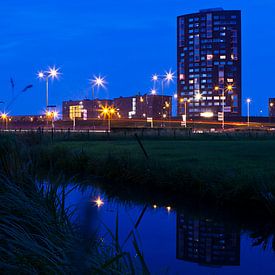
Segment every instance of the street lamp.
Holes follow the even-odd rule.
[[[160,75],[154,74],[152,77],[153,82],[154,80],[154,89],[152,90],[155,90],[156,84],[159,80],[161,80],[161,84],[162,98],[162,107],[164,104],[164,84],[165,82],[169,84],[170,82],[174,80],[174,72],[171,71],[171,68],[169,71],[165,71],[165,73],[164,75]],[[162,111],[162,119],[166,118],[168,116],[164,116],[164,109],[166,108],[163,108]]]
[[[181,98],[180,101],[180,103],[183,103],[184,101],[184,114],[183,118],[184,118],[183,120],[185,129],[187,126],[187,103],[190,103],[191,100],[186,98]]]
[[[156,89],[153,89],[150,91],[151,95],[156,95],[157,93]]]
[[[93,79],[90,79],[90,82],[92,86],[92,100],[94,99],[95,93],[95,88],[96,86],[98,90],[101,87],[105,88],[106,80],[105,82],[105,77],[98,76],[94,76]]]
[[[44,80],[45,78],[46,84],[46,110],[48,110],[48,106],[49,104],[48,100],[49,90],[49,86],[48,82],[50,77],[53,80],[58,78],[60,74],[60,69],[54,66],[51,68],[50,66],[49,69],[46,71],[40,71],[37,73],[37,77],[41,80]]]
[[[46,111],[46,118],[49,120],[51,120],[52,126],[53,130],[54,128],[54,121],[58,116],[58,112],[54,111]]]
[[[154,84],[153,85],[153,89],[155,90],[156,89],[156,85],[158,80],[158,76],[159,75],[155,74],[152,76],[152,80]]]
[[[224,108],[225,106],[225,91],[228,92],[232,92],[234,87],[233,88],[233,84],[228,84],[226,88],[222,88],[222,128],[224,131],[225,121],[224,116],[225,110],[224,112],[225,108]],[[219,86],[215,86],[214,89],[215,91],[219,91],[220,89],[220,87]]]
[[[2,113],[1,116],[1,120],[2,118],[4,125],[5,123],[5,130],[7,130],[8,120],[8,114],[6,113]]]
[[[97,94],[98,92],[100,87],[105,88],[106,83],[105,78],[106,77],[102,77],[99,75],[100,76],[95,76],[91,79],[90,80],[91,86],[92,84],[92,101],[95,99],[95,87],[97,87]],[[94,102],[92,102],[92,111],[92,116],[94,116]]]
[[[247,125],[249,128],[250,124],[250,107],[251,99],[249,98],[246,99],[247,107]]]
[[[117,111],[113,106],[102,106],[101,111],[100,109],[101,114],[99,114],[105,118],[107,117],[108,119],[108,132],[110,132],[111,128],[111,120],[113,116],[114,115],[118,112]]]

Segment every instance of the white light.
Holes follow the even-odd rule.
[[[151,92],[152,95],[156,95],[157,93],[156,89],[152,89]]]
[[[250,98],[247,98],[246,101],[248,104],[252,101],[251,100]]]
[[[178,95],[176,94],[174,94],[174,99],[177,99],[178,97]]]
[[[51,68],[49,68],[49,69],[47,73],[49,74],[47,75],[53,79],[56,78],[58,78],[58,77],[60,74],[59,70],[61,69],[55,67],[55,66]]]
[[[200,99],[201,101],[202,95],[199,93],[197,93],[195,96],[195,100],[199,101]]]
[[[94,76],[94,77],[91,81],[92,85],[94,86],[101,87],[105,87],[106,81],[105,82],[105,77],[98,76]]]
[[[155,73],[152,77],[153,82],[154,81],[157,81],[158,79],[158,75],[156,74]]]
[[[210,118],[214,116],[213,112],[205,112],[200,114],[201,117]]]
[[[169,72],[165,72],[165,78],[164,79],[168,82],[173,81],[174,77],[174,74],[170,69]]]
[[[37,77],[40,79],[43,79],[44,77],[44,72],[40,71],[37,73]]]

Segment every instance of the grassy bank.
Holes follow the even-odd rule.
[[[132,240],[137,254],[142,263],[138,264],[129,253],[122,250],[117,238],[118,232],[110,233],[112,242],[103,245],[96,233],[87,237],[81,224],[71,222],[70,217],[71,213],[65,208],[64,203],[66,195],[62,186],[56,179],[50,184],[46,185],[37,181],[37,169],[31,148],[34,144],[32,140],[22,142],[18,140],[2,139],[0,143],[0,199],[1,203],[0,212],[0,274],[7,274],[94,274],[134,274],[139,271],[148,274],[147,270],[135,239]]]
[[[108,188],[130,192],[142,191],[148,194],[164,194],[168,197],[176,194],[182,197],[194,198],[211,202],[221,206],[243,206],[248,209],[252,206],[263,208],[273,213],[274,209],[275,179],[275,157],[273,153],[275,149],[275,141],[271,140],[245,139],[229,140],[216,140],[212,138],[208,140],[142,140],[143,145],[149,157],[147,160],[135,138],[120,140],[109,140],[66,142],[57,142],[46,145],[41,144],[32,148],[33,156],[38,169],[44,172],[43,176],[50,175],[55,175],[62,171],[65,175],[74,177],[78,180],[94,181],[93,176],[99,176],[109,180],[104,184]]]
[[[54,179],[60,174],[64,177],[87,183],[96,181],[95,176],[104,179],[103,184],[107,189],[117,191],[121,190],[125,193],[152,196],[160,195],[168,198],[176,196],[183,199],[194,199],[208,202],[216,205],[228,207],[243,207],[249,210],[253,206],[257,211],[268,210],[270,214],[275,214],[275,153],[275,141],[269,137],[256,137],[250,138],[246,136],[216,138],[212,136],[200,136],[200,138],[183,140],[170,138],[160,139],[143,139],[142,143],[147,154],[147,159],[135,138],[116,139],[105,137],[84,141],[44,140],[38,135],[34,134],[29,136],[16,136],[15,140],[24,144],[27,151],[22,156],[29,155],[32,163],[33,173],[43,178],[48,177]]]

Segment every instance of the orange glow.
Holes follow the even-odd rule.
[[[231,84],[230,83],[227,87],[227,91],[232,91],[233,89],[233,85]]]
[[[2,119],[5,120],[9,117],[8,116],[6,113],[2,113],[1,116]]]
[[[100,116],[103,116],[104,118],[113,116],[114,115],[118,112],[117,111],[113,106],[109,106],[105,105],[107,106],[102,106],[100,110],[99,110],[100,112]],[[119,115],[118,113],[118,117],[122,117]]]
[[[219,86],[215,86],[214,90],[215,88],[215,91],[217,91],[219,90]]]

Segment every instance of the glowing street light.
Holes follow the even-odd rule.
[[[225,92],[232,92],[234,88],[233,84],[229,84],[224,88],[222,90],[222,129],[224,130],[225,121],[224,112],[225,114],[224,108],[225,110]],[[219,91],[220,89],[220,87],[219,86],[215,86],[214,89],[215,91]]]
[[[250,124],[250,107],[251,99],[249,98],[246,99],[247,107],[247,125],[249,128]]]
[[[200,101],[202,98],[202,94],[198,93],[196,93],[194,98],[196,101]]]
[[[158,76],[159,75],[155,74],[152,76],[152,80],[154,84],[153,83],[153,88],[155,91],[156,87],[156,84],[158,80]]]
[[[47,120],[50,120],[52,124],[52,128],[54,128],[54,121],[58,116],[58,112],[56,111],[52,111],[46,110],[46,113],[45,113]]]
[[[162,98],[162,102],[163,104],[164,90],[164,84],[165,82],[169,84],[169,83],[173,81],[175,77],[174,74],[175,73],[171,71],[171,68],[169,71],[165,71],[165,74],[163,75],[156,75],[158,74],[153,75],[152,79],[154,82],[155,85],[160,78],[161,82]],[[162,113],[162,114],[162,118],[166,118],[166,115],[163,114],[165,113]],[[164,111],[164,109],[162,109],[162,112],[165,112]]]
[[[156,74],[155,73],[152,77],[153,82],[154,81],[158,81],[158,75]]]
[[[5,123],[5,128],[7,131],[8,121],[8,114],[6,113],[1,113],[1,120],[2,118],[4,125]]]
[[[107,117],[108,119],[108,132],[110,132],[111,128],[111,120],[113,116],[117,113],[117,110],[112,106],[102,106],[101,110],[100,111],[101,113],[99,114],[105,118]]]
[[[150,93],[153,95],[156,95],[157,93],[156,89],[152,89]]]
[[[90,79],[90,82],[92,86],[92,99],[94,99],[94,93],[95,93],[94,89],[96,86],[99,91],[99,88],[105,88],[106,82],[105,77],[98,76],[94,76],[93,79]]]
[[[168,83],[174,80],[174,71],[173,73],[170,69],[168,72],[165,72],[165,79],[164,77],[165,81],[167,81]]]
[[[43,80],[45,79],[46,83],[46,111],[48,108],[49,104],[48,100],[49,90],[49,86],[48,81],[50,77],[53,80],[58,78],[61,73],[60,74],[60,69],[53,66],[54,67],[49,67],[47,71],[39,71],[37,74],[38,79]]]
[[[191,101],[191,99],[184,98],[180,98],[179,102],[182,103],[184,103],[184,111],[183,120],[184,126],[186,129],[187,125],[187,103],[190,103]]]

